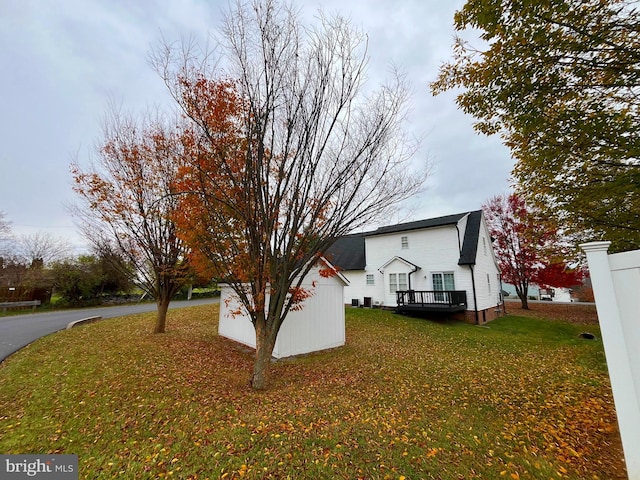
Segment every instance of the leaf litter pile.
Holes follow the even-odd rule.
[[[71,453],[79,455],[80,478],[156,478],[209,479],[220,478],[469,479],[473,478],[606,479],[625,478],[623,458],[602,342],[577,338],[582,326],[565,322],[508,316],[481,327],[458,323],[409,318],[378,310],[347,308],[347,343],[345,347],[272,363],[270,388],[258,393],[248,388],[253,351],[217,335],[218,307],[210,305],[170,311],[167,334],[152,335],[153,314],[109,320],[48,336],[10,357],[0,368],[0,451],[4,453]]]
[[[593,304],[569,303],[552,302],[548,301],[538,302],[529,302],[529,309],[526,310],[521,308],[519,299],[515,301],[507,301],[506,304],[507,313],[512,315],[539,318],[549,318],[579,325],[599,324],[596,309]]]

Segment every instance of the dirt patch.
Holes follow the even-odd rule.
[[[506,308],[507,314],[522,316],[560,320],[576,324],[599,324],[595,305],[590,305],[570,303],[563,303],[543,302],[529,303],[529,310],[522,309],[520,301],[506,301]]]

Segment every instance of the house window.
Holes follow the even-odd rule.
[[[394,294],[398,291],[403,291],[408,290],[407,275],[406,273],[399,273],[397,274],[393,273],[389,275],[389,285],[390,293]]]
[[[374,275],[372,274],[367,274],[366,277],[366,284],[367,286],[371,286],[375,284],[374,281]]]
[[[408,249],[409,247],[409,245],[408,236],[402,236],[401,239],[401,249]]]
[[[490,294],[491,292],[491,283],[490,276],[487,272],[486,276],[487,276],[488,293]]]
[[[483,247],[485,257],[487,254],[487,247],[486,238],[484,237],[482,238],[483,242]]]

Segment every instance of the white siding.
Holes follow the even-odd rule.
[[[302,287],[314,290],[314,295],[305,301],[303,310],[288,313],[279,331],[273,353],[274,358],[281,358],[341,346],[345,344],[345,326],[343,296],[344,281],[337,276],[326,278],[320,275],[315,268],[305,279]],[[230,287],[222,284],[218,334],[254,348],[256,347],[255,330],[246,311],[242,314],[233,316],[231,312],[238,309],[239,303]],[[315,288],[311,283],[315,281]]]
[[[255,330],[246,311],[240,305],[235,294],[229,285],[220,284],[221,293],[221,297],[219,313],[219,324],[218,331],[219,335],[249,346],[255,348],[256,344],[255,337]],[[242,314],[238,315],[233,314],[236,310],[240,310]]]
[[[345,288],[345,303],[350,304],[352,298],[357,298],[362,302],[365,296],[372,297],[373,304],[378,303],[387,306],[396,306],[395,295],[390,294],[388,282],[390,273],[410,273],[413,269],[410,265],[397,259],[391,262],[394,257],[399,257],[421,268],[410,275],[411,287],[416,290],[432,290],[432,272],[454,272],[456,290],[465,290],[470,283],[469,268],[457,266],[460,255],[458,233],[454,225],[434,228],[366,237],[365,246],[367,266],[365,271],[349,271],[343,272],[350,282],[349,286]],[[366,286],[366,274],[374,274],[375,286]],[[408,237],[409,248],[402,249],[401,236]]]
[[[376,271],[359,271],[345,271],[341,272],[349,281],[349,285],[344,288],[344,304],[351,305],[353,299],[358,299],[361,304],[365,297],[377,298],[379,302],[378,289],[382,281],[382,276]],[[374,285],[370,286],[366,284],[366,274],[374,274]]]
[[[478,241],[478,247],[476,255],[476,263],[474,270],[476,289],[476,296],[478,304],[478,310],[483,310],[494,307],[500,302],[498,300],[500,291],[499,274],[497,263],[491,243],[491,238],[483,216],[482,218]],[[469,309],[473,308],[473,297],[469,299]],[[491,287],[489,292],[487,280],[487,274],[491,282]],[[487,246],[485,255],[484,245]]]
[[[411,265],[393,257],[399,257],[421,268],[410,275],[410,287],[415,290],[434,290],[432,273],[454,273],[455,289],[467,291],[468,310],[474,310],[473,282],[469,265],[458,265],[468,217],[464,216],[457,225],[453,225],[379,235],[372,235],[365,238],[366,266],[365,271],[347,271],[343,272],[350,282],[344,291],[344,302],[350,305],[353,298],[363,302],[365,297],[372,297],[372,305],[396,306],[395,296],[389,293],[389,273],[409,273],[414,269]],[[496,307],[500,290],[497,264],[487,227],[482,216],[475,266],[473,266],[477,301],[479,310]],[[373,274],[376,282],[373,286],[366,285],[366,274]],[[408,248],[402,248],[402,237],[408,237]],[[490,292],[486,276],[489,275],[491,283]]]

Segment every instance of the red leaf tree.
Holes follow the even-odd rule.
[[[553,287],[558,288],[567,288],[580,285],[584,277],[584,272],[580,268],[568,266],[566,262],[560,259],[554,259],[551,263],[545,266],[538,271],[534,283],[539,286],[545,288]]]
[[[494,245],[503,281],[513,285],[524,309],[528,309],[528,291],[531,283],[542,287],[569,287],[578,283],[580,278],[578,270],[568,268],[567,261],[569,248],[554,225],[543,220],[532,211],[521,197],[514,193],[508,196],[499,195],[492,198],[483,207],[492,236],[495,240]]]

